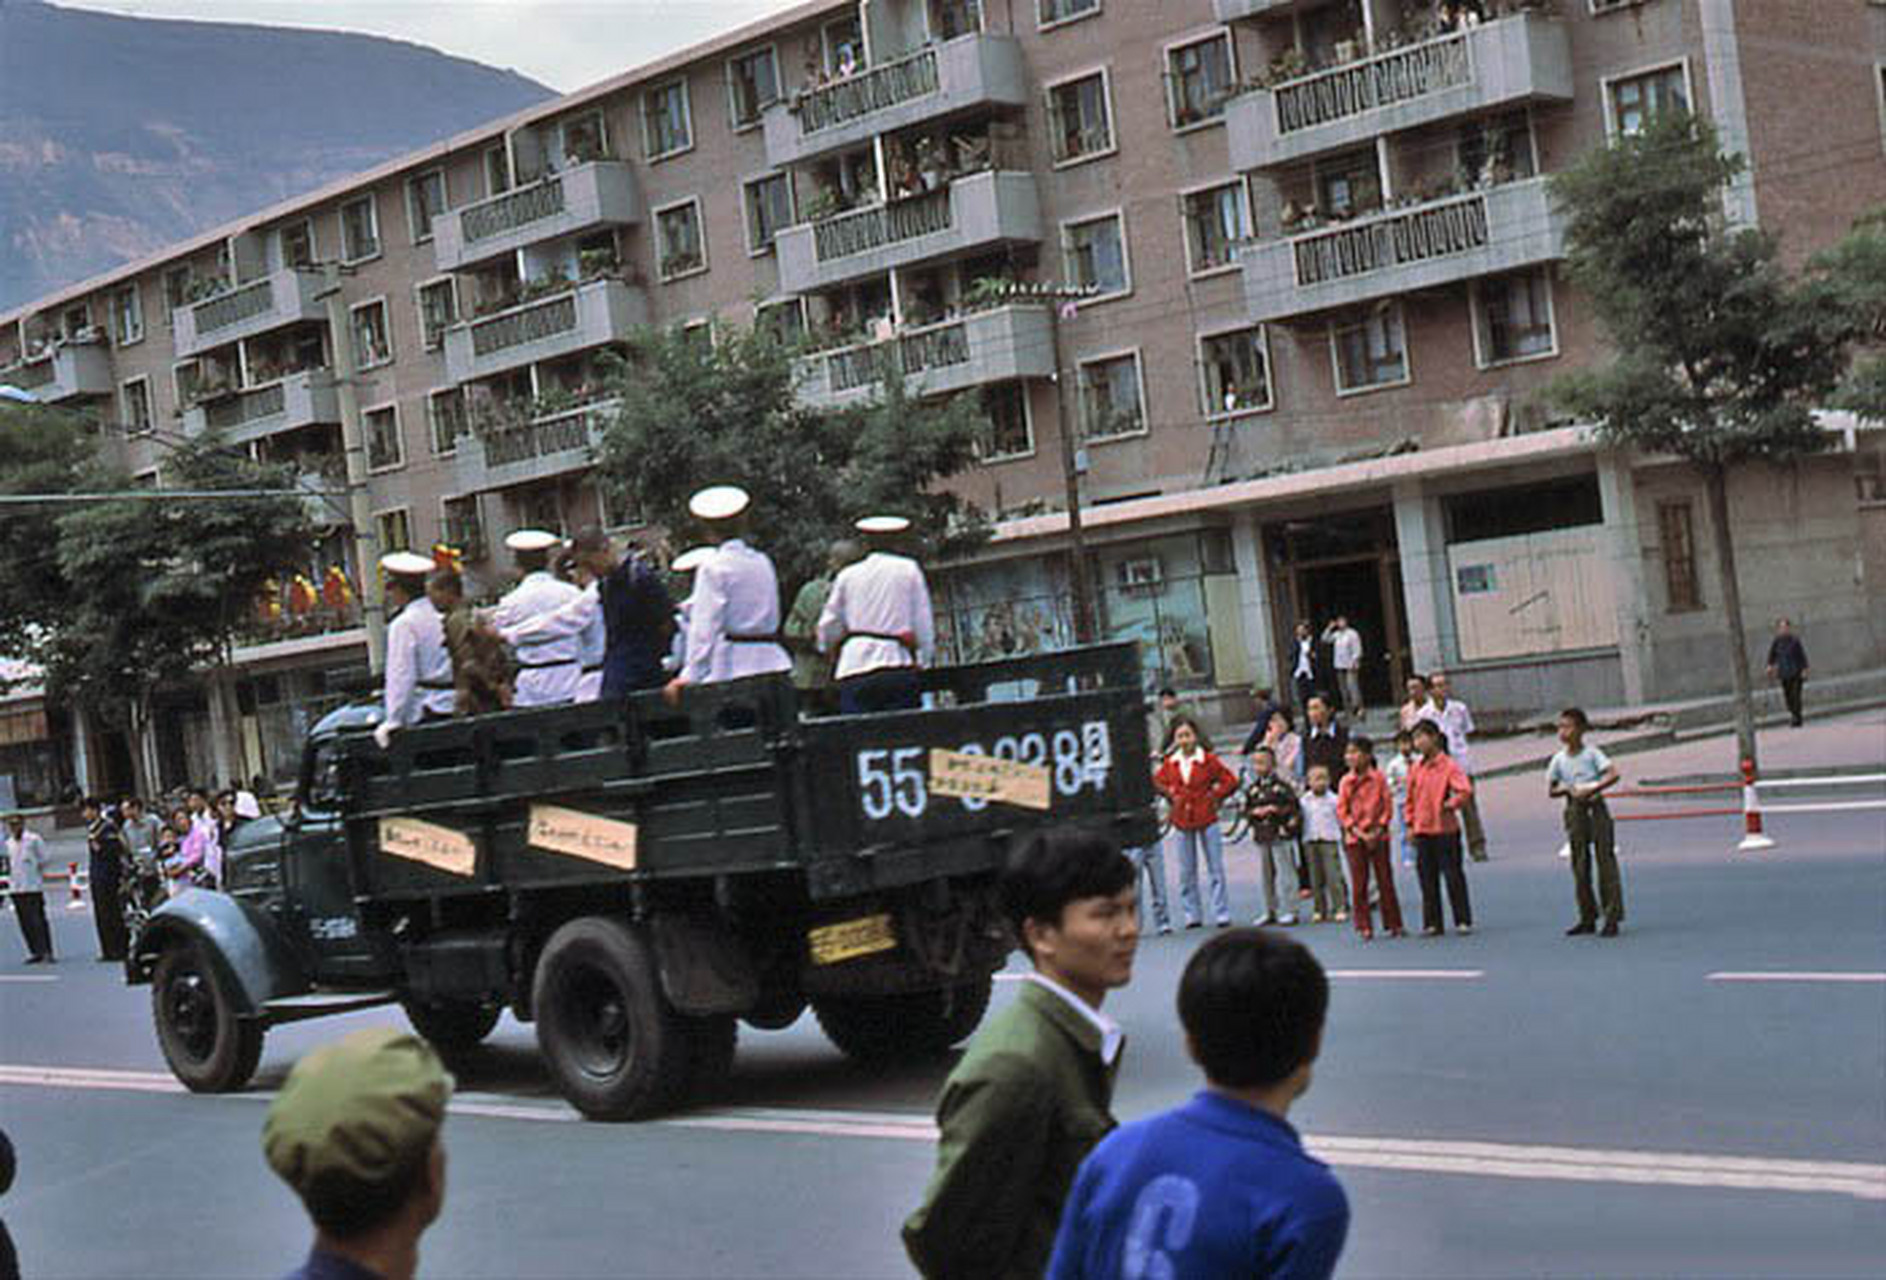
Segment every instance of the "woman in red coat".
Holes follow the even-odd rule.
[[[1209,876],[1214,918],[1220,928],[1232,924],[1223,861],[1222,839],[1217,820],[1220,803],[1238,789],[1237,776],[1213,753],[1202,746],[1197,724],[1183,715],[1172,723],[1172,747],[1155,773],[1154,784],[1168,799],[1171,806],[1171,821],[1179,858],[1181,898],[1188,928],[1200,928],[1202,917],[1197,878],[1197,859],[1202,845]]]

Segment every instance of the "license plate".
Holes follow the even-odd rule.
[[[812,929],[808,935],[813,963],[820,965],[830,965],[861,956],[893,949],[897,945],[890,914],[878,914]]]

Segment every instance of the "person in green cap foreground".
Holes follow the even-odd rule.
[[[410,1033],[382,1028],[357,1031],[300,1059],[269,1109],[261,1138],[268,1165],[297,1193],[317,1232],[308,1258],[286,1280],[410,1280],[417,1270],[419,1238],[441,1213],[445,1189],[445,1155],[439,1132],[454,1083],[431,1046]]]

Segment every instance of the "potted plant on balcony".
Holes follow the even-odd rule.
[[[683,248],[670,249],[662,256],[660,267],[661,275],[665,278],[673,278],[699,269],[703,264],[703,259],[699,249]]]
[[[609,248],[592,248],[583,250],[579,253],[579,271],[582,280],[589,281],[615,272],[619,264],[616,252]]]

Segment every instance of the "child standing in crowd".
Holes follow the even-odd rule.
[[[1415,841],[1423,910],[1423,936],[1440,936],[1444,931],[1440,892],[1444,880],[1457,932],[1464,935],[1473,932],[1472,912],[1462,860],[1459,812],[1472,795],[1472,783],[1443,748],[1443,730],[1434,720],[1423,719],[1412,732],[1419,759],[1410,767],[1404,817]]]
[[[1246,788],[1245,801],[1253,843],[1260,856],[1264,887],[1265,914],[1256,921],[1259,925],[1296,925],[1297,884],[1295,839],[1300,815],[1297,793],[1280,769],[1271,748],[1263,745],[1252,754],[1252,779]],[[1280,899],[1278,881],[1280,868],[1283,880]]]
[[[1358,934],[1365,942],[1373,937],[1370,891],[1371,871],[1379,887],[1383,928],[1388,937],[1402,937],[1403,927],[1388,846],[1388,836],[1392,803],[1386,778],[1375,766],[1372,740],[1359,734],[1349,740],[1346,749],[1347,770],[1338,789],[1338,812],[1342,827],[1352,895],[1352,914]]]
[[[1338,797],[1330,788],[1330,771],[1321,764],[1310,767],[1307,778],[1308,791],[1301,799],[1303,855],[1309,871],[1315,922],[1346,921],[1349,917],[1344,905],[1345,889],[1340,863],[1343,834],[1338,808]]]
[[[1237,776],[1213,753],[1204,746],[1196,722],[1183,715],[1176,718],[1172,727],[1173,747],[1154,775],[1155,785],[1171,802],[1171,819],[1179,861],[1181,901],[1188,929],[1201,927],[1202,915],[1198,883],[1198,857],[1202,848],[1210,881],[1211,903],[1215,923],[1222,928],[1232,923],[1223,861],[1222,838],[1217,820],[1219,804],[1238,789]]]
[[[1570,849],[1579,921],[1566,931],[1568,937],[1600,933],[1605,937],[1616,937],[1624,914],[1613,822],[1602,793],[1620,779],[1616,767],[1600,749],[1583,742],[1590,723],[1583,709],[1570,706],[1560,713],[1557,729],[1562,748],[1550,760],[1547,771],[1549,796],[1565,798],[1563,821]],[[1594,899],[1591,878],[1594,847],[1597,861],[1598,896]],[[1601,899],[1604,919],[1601,932],[1596,926]]]
[[[1395,740],[1395,752],[1383,770],[1393,798],[1395,837],[1403,867],[1411,868],[1415,867],[1415,849],[1403,812],[1407,793],[1407,781],[1410,768],[1416,758],[1412,734],[1408,729],[1397,732]]]

